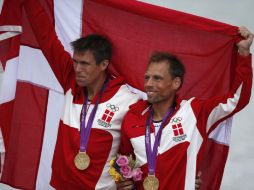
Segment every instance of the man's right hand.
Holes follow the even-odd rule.
[[[199,190],[200,187],[202,183],[201,177],[202,173],[203,172],[199,171],[197,177],[196,175],[195,184],[195,190]]]
[[[124,179],[124,180],[116,182],[117,190],[132,190],[134,187],[134,182],[132,180]]]

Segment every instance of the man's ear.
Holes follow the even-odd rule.
[[[175,77],[173,80],[173,89],[178,90],[180,87],[182,82],[180,78],[181,77]]]
[[[103,60],[100,64],[101,69],[104,71],[106,70],[109,64],[109,60]]]

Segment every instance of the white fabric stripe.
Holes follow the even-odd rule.
[[[18,25],[4,25],[0,26],[0,31],[16,32],[17,32],[21,33],[22,31],[22,27]]]
[[[0,41],[13,37],[17,35],[21,34],[22,30],[22,27],[21,26],[11,25],[3,25],[5,26],[0,26],[0,31],[7,31],[4,33],[0,34]]]
[[[63,94],[50,90],[49,92],[48,103],[46,119],[45,130],[44,134],[43,145],[41,155],[40,162],[37,179],[36,184],[36,190],[44,190],[46,189],[48,190],[55,189],[49,185],[49,182],[51,178],[52,168],[51,170],[51,165],[56,142],[59,120],[61,113],[63,110],[64,98]]]
[[[219,126],[214,129],[209,135],[209,139],[210,138],[214,140],[218,143],[223,144],[229,146],[230,142],[231,133],[232,123],[233,117],[231,117],[219,124]]]
[[[130,91],[134,93],[139,94],[139,95],[143,100],[147,100],[147,94],[144,92],[140,90],[135,88],[128,84],[126,84]]]
[[[4,1],[5,0],[1,0],[0,3],[0,15],[2,10],[2,9]]]
[[[0,97],[1,95],[1,90],[3,78],[4,71],[3,70],[3,66],[1,60],[0,61]]]
[[[18,65],[19,61],[19,57],[15,57],[15,58],[8,60],[6,63],[5,71],[2,74],[2,80],[0,90],[0,104],[11,101],[12,100],[15,98],[16,87],[17,77]]]
[[[0,129],[0,152],[5,152],[5,149],[3,139],[1,128]],[[1,169],[1,171],[2,171],[2,170]]]
[[[190,142],[190,144],[187,151],[187,163],[186,167],[185,184],[185,190],[194,190],[195,188],[195,183],[196,169],[197,155],[203,141],[202,137],[199,132],[197,127],[193,133],[192,139]]]
[[[69,126],[77,129],[80,130],[80,118],[77,116],[79,116],[81,112],[82,106],[81,104],[74,104],[73,101],[73,96],[71,93],[71,89],[67,91],[65,95],[65,103],[64,112],[62,116],[61,117],[61,121],[62,119],[63,123]],[[93,105],[90,105],[88,110],[88,114],[90,114],[93,107]],[[86,123],[88,119],[89,118],[86,118]]]
[[[1,162],[0,169],[2,172],[4,163],[5,157],[5,148],[2,134],[1,127],[0,128],[0,156]],[[0,173],[0,180],[1,178],[1,174],[3,173]]]
[[[16,36],[20,34],[19,32],[7,32],[0,34],[0,41],[5,40],[12,37]]]
[[[57,33],[58,37],[64,46],[65,50],[69,52],[72,56],[72,50],[70,44],[70,43],[80,37],[81,35],[82,27],[81,29],[82,19],[82,13],[83,1],[81,0],[70,1],[68,0],[55,0],[54,2],[55,8],[54,6],[55,20],[55,29]]]
[[[113,137],[113,140],[111,149],[109,155],[107,159],[107,162],[104,167],[100,177],[95,187],[96,190],[116,190],[116,186],[114,181],[113,181],[111,176],[110,176],[108,172],[110,168],[109,163],[111,159],[110,158],[114,157],[118,153],[120,141],[120,126],[118,130],[110,131]]]
[[[143,135],[138,137],[132,138],[131,137],[130,141],[134,150],[134,153],[136,157],[136,160],[139,166],[146,164],[147,162],[145,147],[145,136]],[[151,144],[152,148],[155,140],[155,139],[153,134],[151,134]],[[159,152],[162,153],[164,152]],[[162,140],[161,141],[162,143]]]
[[[63,97],[60,93],[49,91],[49,98],[47,110],[45,130],[42,149],[41,160],[39,167],[37,178],[36,186],[36,190],[53,189],[49,184],[51,176],[51,169],[52,159],[54,151],[56,140],[56,135],[58,128],[58,124],[60,119],[63,103]],[[81,27],[81,23],[82,11],[81,13],[82,5],[82,0],[68,1],[70,0],[54,0],[54,5],[55,29],[58,37],[64,46],[67,51],[71,53],[70,42],[80,37]],[[58,92],[61,92],[58,87]],[[55,87],[51,89],[55,89]],[[56,117],[56,113],[58,114]]]
[[[21,46],[20,49],[20,61],[18,71],[18,80],[26,81],[34,84],[40,86],[50,89],[54,90],[61,93],[63,92],[63,90],[61,86],[57,80],[55,76],[46,59],[42,53],[41,50],[36,49],[25,46]]]
[[[241,84],[234,95],[234,97],[232,98],[227,99],[227,102],[224,104],[221,103],[212,110],[208,118],[207,123],[207,131],[209,131],[209,130],[214,123],[230,114],[236,107],[238,103],[240,98],[240,94],[242,89],[242,84]]]
[[[22,27],[21,26],[9,25],[3,25],[5,26],[0,26],[0,31],[7,31],[4,33],[0,34],[0,41],[5,40],[7,39],[18,35],[21,34],[22,30]]]
[[[0,74],[3,73],[3,65],[0,59]]]

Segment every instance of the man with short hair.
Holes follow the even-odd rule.
[[[66,51],[58,39],[53,26],[49,21],[44,23],[44,30],[40,29],[41,24],[35,18],[39,16],[47,20],[47,15],[41,6],[38,4],[39,8],[31,12],[30,9],[36,1],[25,1],[24,6],[27,11],[27,15],[35,34],[40,47],[64,91],[65,97],[65,103],[63,113],[60,121],[56,145],[53,158],[52,167],[51,185],[56,189],[63,190],[81,190],[86,189],[111,190],[116,189],[115,183],[108,173],[109,167],[109,162],[118,152],[120,141],[120,129],[123,117],[126,113],[130,105],[134,103],[139,99],[138,95],[131,92],[122,77],[115,77],[108,73],[107,69],[112,57],[112,46],[109,40],[104,36],[92,34],[81,38],[71,43],[74,51],[72,56]]]
[[[194,97],[188,100],[182,100],[177,96],[177,92],[183,83],[185,70],[183,65],[177,57],[163,52],[157,52],[151,56],[145,75],[145,80],[144,85],[148,100],[139,102],[131,106],[123,120],[120,153],[127,155],[132,154],[140,165],[143,172],[143,178],[141,182],[137,182],[137,189],[156,190],[158,189],[163,190],[167,189],[174,190],[184,189],[188,190],[195,189],[195,177],[197,173],[197,157],[200,152],[201,143],[207,138],[207,131],[216,126],[215,123],[220,122],[236,113],[248,104],[250,98],[252,82],[252,72],[250,51],[250,47],[253,40],[253,35],[245,28],[240,28],[239,32],[244,39],[237,44],[239,53],[237,59],[236,76],[234,84],[229,92],[223,96],[204,100],[200,100]],[[131,189],[131,185],[126,182],[126,186],[123,182],[118,185],[118,189]]]

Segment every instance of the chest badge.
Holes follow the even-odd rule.
[[[176,117],[178,118],[172,118],[170,122],[171,123],[172,123],[173,137],[173,141],[177,142],[184,141],[187,137],[187,136],[184,132],[184,130],[181,122],[182,120],[182,118],[180,117]]]
[[[111,123],[110,123],[113,118],[115,114],[115,112],[119,111],[119,107],[116,106],[112,104],[108,103],[106,106],[106,108],[101,118],[102,119],[98,119],[98,124],[106,128],[107,128],[111,127]]]

